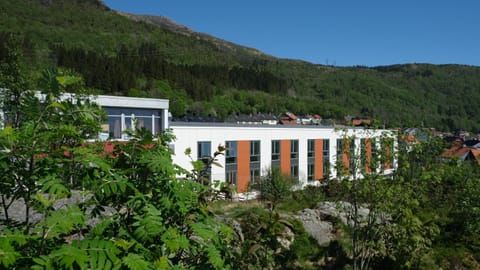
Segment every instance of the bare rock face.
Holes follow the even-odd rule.
[[[315,239],[316,239],[319,245],[328,244],[334,237],[334,227],[331,221],[322,220],[321,215],[322,215],[319,209],[303,209],[294,217],[301,221],[304,227],[305,231]]]
[[[351,224],[351,219],[350,218],[352,209],[352,205],[347,202],[321,202],[316,209],[304,209],[298,212],[294,217],[301,221],[304,227],[305,231],[315,239],[316,239],[319,245],[324,245],[335,239],[336,230],[335,226],[338,221],[344,224]],[[360,217],[366,217],[370,211],[366,208],[360,206],[358,213]]]

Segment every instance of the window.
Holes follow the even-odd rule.
[[[323,139],[323,175],[324,179],[328,179],[330,174],[330,144],[329,139]]]
[[[201,172],[200,171],[201,177],[202,177],[206,179],[211,180],[211,166],[207,166],[206,164],[207,164],[211,157],[211,142],[197,142],[197,147],[198,151],[197,154],[197,158],[198,160],[202,160],[204,162],[205,166]]]
[[[290,173],[292,174],[290,174],[292,178],[298,180],[299,173],[298,168],[298,163],[293,163],[291,164]]]
[[[365,170],[367,169],[367,151],[366,144],[367,142],[365,138],[361,138],[363,139],[360,139],[360,156],[361,168]]]
[[[122,132],[131,129],[136,125],[137,128],[144,128],[150,131],[154,135],[161,133],[161,121],[160,110],[150,109],[139,109],[115,107],[104,107],[103,109],[106,111],[108,118],[102,125],[102,132],[101,136],[108,134],[109,137],[116,139],[128,139]]]
[[[315,155],[315,140],[311,139],[310,138],[307,142],[307,153],[308,157],[314,157]]]
[[[309,181],[313,181],[315,177],[315,140],[311,139],[310,138],[307,142],[307,180]]]
[[[250,141],[250,162],[259,162],[260,160],[260,141]]]
[[[348,151],[349,169],[351,174],[356,173],[357,170],[356,161],[358,157],[355,153],[355,139],[349,139],[348,141],[349,153]]]
[[[211,142],[198,142],[197,145],[198,152],[197,153],[197,159],[202,160],[206,159],[211,157]]]
[[[307,169],[307,180],[310,181],[310,182],[315,180],[314,177],[314,163],[309,163]]]
[[[341,161],[343,156],[343,139],[337,139],[337,163]]]
[[[253,185],[259,182],[260,178],[260,170],[258,168],[254,168],[250,170],[250,185]]]
[[[298,159],[298,140],[291,140],[291,159]]]
[[[274,140],[270,143],[272,143],[272,155],[271,160],[274,161],[280,160],[280,141],[278,140]]]
[[[226,174],[226,182],[230,184],[237,185],[237,172],[235,171],[227,171]]]
[[[226,160],[226,164],[233,164],[237,162],[237,142],[235,141],[226,141],[225,144],[226,150],[225,154]]]

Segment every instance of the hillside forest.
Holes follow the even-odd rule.
[[[480,125],[474,117],[480,113],[477,103],[480,99],[480,67],[457,65],[435,65],[418,63],[373,67],[342,67],[314,64],[296,60],[278,58],[204,34],[197,33],[185,27],[173,27],[159,18],[120,13],[110,9],[98,0],[21,0],[0,2],[0,44],[5,44],[11,35],[21,40],[24,62],[29,64],[28,75],[32,89],[39,88],[35,85],[44,67],[55,67],[83,78],[87,89],[93,93],[169,98],[173,116],[196,115],[208,115],[223,119],[235,114],[273,113],[277,115],[288,110],[297,114],[318,114],[327,119],[333,119],[341,123],[346,116],[372,117],[377,124],[388,128],[407,127],[432,127],[442,131],[466,130],[479,133]],[[0,59],[5,58],[5,50],[0,48]]]

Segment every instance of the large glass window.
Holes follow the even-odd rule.
[[[227,141],[225,142],[226,150],[225,155],[227,164],[233,164],[237,162],[237,142],[235,141]]]
[[[308,181],[312,181],[316,180],[314,178],[314,170],[315,168],[314,163],[309,163],[307,169],[307,179]]]
[[[357,171],[357,157],[355,151],[356,144],[355,143],[355,139],[349,139],[348,141],[349,153],[348,151],[349,169],[351,174],[356,173]]]
[[[272,143],[272,158],[271,156],[272,161],[275,161],[280,160],[280,141],[278,140],[274,140],[270,143]]]
[[[202,160],[211,157],[211,142],[202,142],[202,141],[197,143],[198,148],[197,157],[200,161],[201,158]]]
[[[259,162],[260,160],[260,141],[250,141],[250,162]]]
[[[298,157],[298,153],[299,149],[298,144],[298,140],[291,140],[291,159],[297,159]]]
[[[361,169],[366,170],[368,165],[367,162],[367,149],[366,147],[367,141],[365,138],[361,138],[363,139],[360,139],[360,155]]]
[[[299,170],[298,163],[292,163],[291,166],[290,170],[291,174],[291,177],[296,180],[298,180],[299,172]]]
[[[107,121],[102,124],[102,135],[107,133],[109,137],[115,139],[129,139],[121,133],[126,130],[132,129],[135,124],[137,128],[144,128],[152,132],[153,135],[158,135],[161,131],[161,110],[149,109],[121,108],[115,107],[104,107],[108,117]]]
[[[250,185],[254,185],[254,184],[258,183],[258,182],[260,179],[260,169],[256,168],[252,168],[250,171]]]
[[[307,142],[307,180],[310,181],[314,181],[315,175],[315,140],[311,139],[310,138]]]
[[[326,179],[328,179],[330,174],[330,143],[329,139],[323,139],[323,177]]]
[[[343,157],[343,139],[337,139],[337,163],[342,161]]]
[[[308,157],[314,157],[315,155],[315,140],[311,139],[310,138],[307,142],[307,151]]]
[[[123,120],[122,120],[121,116],[113,116],[109,115],[107,121],[108,122],[103,123],[102,126],[102,131],[103,133],[107,133],[109,135],[106,137],[115,138],[121,138],[122,132],[122,124]]]
[[[209,180],[211,180],[211,166],[207,165],[211,157],[211,142],[201,141],[197,143],[197,159],[203,161],[205,165],[204,169],[201,172],[201,176]]]
[[[237,172],[235,171],[226,171],[226,182],[230,184],[237,185]]]

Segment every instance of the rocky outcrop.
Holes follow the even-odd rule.
[[[294,217],[301,221],[304,227],[305,231],[315,239],[316,239],[319,245],[325,244],[331,241],[334,237],[334,227],[332,221],[322,220],[321,215],[319,209],[304,209],[295,216]]]
[[[293,217],[301,221],[304,227],[305,231],[315,239],[316,239],[319,245],[324,245],[335,239],[336,225],[340,222],[344,224],[350,224],[351,222],[350,216],[351,216],[352,205],[347,202],[321,202],[316,209],[304,209],[300,211],[295,215]],[[366,217],[369,213],[368,208],[360,207],[358,211],[360,217]]]

